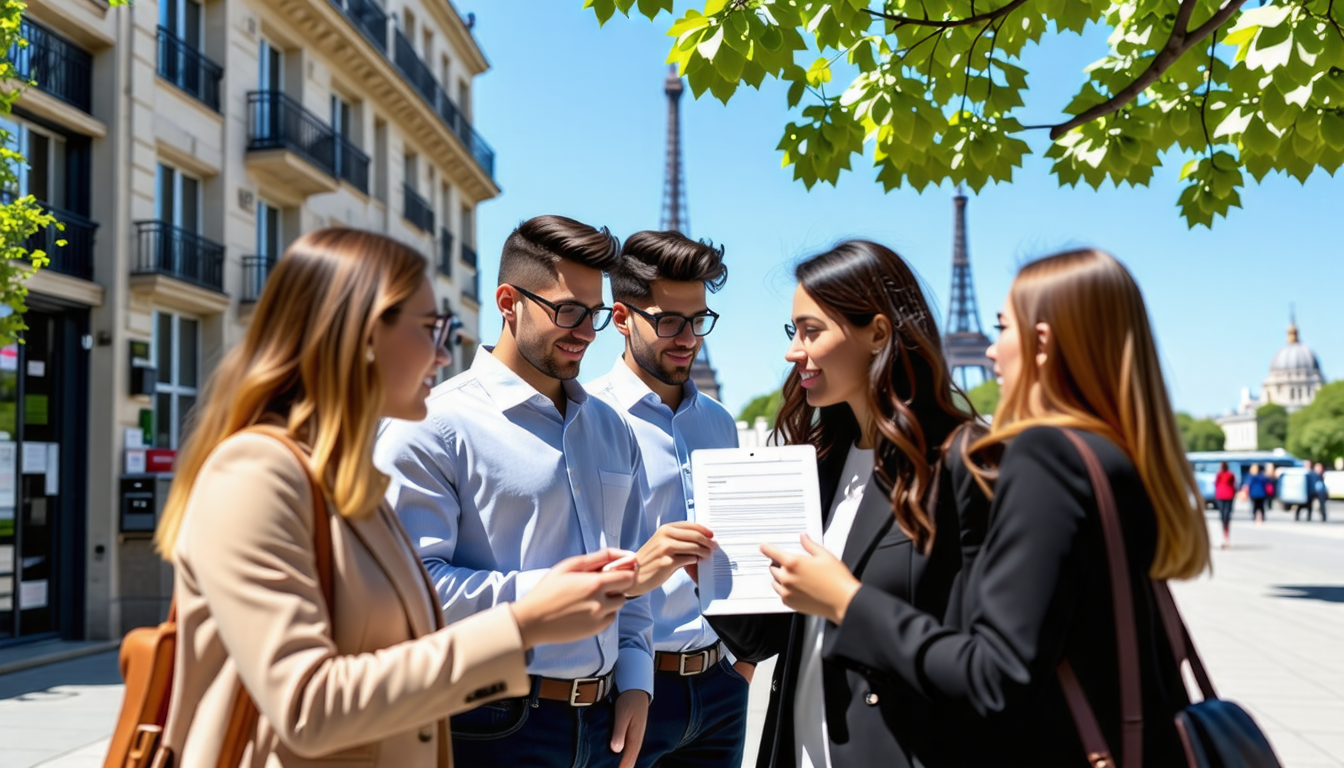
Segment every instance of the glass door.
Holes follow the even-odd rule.
[[[0,349],[0,641],[17,636],[18,549],[17,438],[18,367],[19,351],[17,343]]]

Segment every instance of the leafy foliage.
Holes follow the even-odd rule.
[[[992,416],[997,409],[1000,400],[1001,390],[997,380],[990,379],[973,388],[967,393],[967,397],[977,413],[986,416]]]
[[[759,416],[765,418],[769,427],[774,428],[776,416],[782,403],[782,389],[753,398],[743,409],[738,417],[738,421],[745,421],[750,427]]]
[[[22,340],[19,335],[27,328],[22,316],[27,311],[25,281],[39,269],[50,263],[46,253],[39,249],[30,251],[26,246],[29,238],[48,226],[64,229],[49,213],[45,212],[32,195],[18,196],[18,169],[27,161],[15,147],[14,136],[0,128],[0,257],[0,347]],[[21,94],[22,82],[15,64],[9,57],[11,50],[28,45],[20,33],[21,14],[26,5],[20,0],[0,0],[0,83],[8,84],[0,88],[0,115],[8,115]],[[65,240],[56,240],[58,247],[65,247]]]
[[[1296,456],[1331,465],[1335,459],[1344,457],[1344,380],[1326,385],[1320,389],[1312,403],[1290,415],[1287,420],[1287,449]]]
[[[1247,174],[1257,181],[1274,171],[1303,181],[1318,167],[1332,174],[1344,164],[1344,3],[1331,0],[1268,0],[1248,9],[1245,0],[756,0],[703,0],[702,10],[689,9],[671,24],[669,63],[676,63],[697,98],[708,92],[726,104],[742,84],[757,88],[768,76],[788,83],[788,108],[802,107],[777,144],[785,164],[809,189],[819,182],[831,183],[871,146],[877,181],[887,190],[905,186],[920,190],[947,180],[979,190],[989,182],[1008,182],[1031,149],[1022,137],[1030,130],[1049,131],[1052,171],[1062,185],[1147,185],[1166,155],[1185,161],[1178,207],[1188,226],[1207,226],[1236,206]],[[1086,79],[1056,125],[1024,126],[1015,116],[1029,90],[1021,58],[1024,48],[1065,32],[1079,33],[1091,22],[1111,28],[1107,54],[1085,69]],[[600,23],[633,10],[651,19],[674,10],[672,0],[584,0]],[[842,88],[836,70],[851,81]]]
[[[1257,449],[1262,451],[1285,447],[1288,433],[1288,413],[1283,406],[1271,403],[1258,407],[1256,412],[1257,440]]]
[[[1225,434],[1220,426],[1210,419],[1196,419],[1185,413],[1177,413],[1176,417],[1179,431],[1186,451],[1192,452],[1201,451],[1220,451],[1224,449],[1225,443]]]

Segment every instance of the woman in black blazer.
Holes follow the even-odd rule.
[[[817,448],[823,509],[827,512],[827,543],[868,589],[907,601],[938,616],[945,610],[965,549],[974,550],[983,535],[989,504],[958,456],[974,415],[958,400],[942,354],[936,324],[911,270],[894,252],[874,243],[853,240],[799,264],[788,360],[795,366],[786,381],[776,437],[789,444],[812,444]],[[755,662],[780,654],[758,762],[762,768],[912,765],[907,744],[927,740],[940,724],[922,713],[900,710],[878,695],[860,670],[817,652],[818,643],[833,644],[836,628],[802,615],[710,617],[711,624],[739,659]],[[821,545],[809,540],[803,546],[818,550]]]
[[[945,616],[854,581],[844,563],[824,553],[784,557],[774,570],[784,602],[827,617],[838,626],[826,650],[832,659],[863,672],[877,696],[898,699],[902,711],[931,710],[957,733],[919,754],[928,765],[1082,767],[1088,764],[1057,676],[1062,661],[1072,666],[1117,763],[1183,767],[1185,760],[1172,717],[1189,702],[1159,618],[1150,578],[1191,578],[1208,568],[1208,540],[1198,490],[1185,457],[1168,400],[1142,297],[1127,269],[1108,254],[1086,250],[1059,254],[1027,265],[1017,278],[1000,317],[1000,337],[990,352],[1005,389],[990,435],[970,447],[968,461],[1006,445],[999,465],[988,534],[965,575],[958,605]],[[1060,428],[1078,429],[1108,474],[1119,508],[1135,605],[1143,712],[1142,756],[1125,755],[1122,742],[1116,637],[1107,560],[1094,493],[1081,456]]]

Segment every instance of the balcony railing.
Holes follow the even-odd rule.
[[[444,124],[456,135],[479,165],[490,177],[494,177],[495,154],[493,150],[475,130],[458,107],[435,79],[430,69],[417,55],[411,42],[398,30],[395,34],[394,63],[409,83],[436,113]]]
[[[438,271],[446,277],[451,278],[453,270],[453,260],[452,256],[454,241],[453,234],[446,229],[441,229],[440,232]]]
[[[248,93],[250,132],[248,150],[286,149],[293,152],[330,175],[336,176],[335,143],[336,137],[332,129],[318,117],[301,106],[297,101],[279,91],[261,91]]]
[[[477,254],[474,247],[467,245],[465,241],[461,244],[461,258],[464,263],[470,266],[474,269],[477,268]]]
[[[202,53],[161,25],[158,29],[158,74],[215,111],[220,112],[220,84],[223,74],[223,68],[208,58]]]
[[[255,255],[243,256],[242,262],[243,270],[243,283],[240,301],[244,303],[255,303],[260,299],[269,275],[275,267],[276,261],[275,256]]]
[[[86,112],[92,112],[92,55],[43,26],[25,17],[20,24],[20,35],[29,42],[27,46],[12,45],[8,54],[21,79],[32,82],[41,90]]]
[[[428,202],[422,197],[408,184],[404,184],[404,217],[414,226],[424,232],[429,233],[433,231],[434,225],[434,213]]]
[[[164,221],[135,221],[137,233],[137,257],[133,269],[135,274],[164,274],[214,291],[223,292],[224,246]]]
[[[55,217],[64,227],[63,231],[54,226],[49,226],[30,237],[23,244],[30,251],[42,249],[50,260],[49,269],[58,272],[87,280],[93,280],[93,255],[95,234],[98,224],[81,215],[55,207],[39,201],[40,206]],[[57,245],[60,240],[65,240],[65,245]]]
[[[331,0],[333,4],[342,9],[355,25],[359,29],[385,54],[387,47],[387,15],[379,5],[371,0]]]
[[[470,277],[464,281],[463,292],[463,297],[469,299],[479,305],[480,304],[479,293],[479,274],[473,272]]]
[[[337,150],[335,155],[336,165],[336,176],[346,181],[363,193],[367,195],[369,187],[369,157],[347,139],[341,136],[336,136]]]

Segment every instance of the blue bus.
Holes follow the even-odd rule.
[[[1202,496],[1209,508],[1215,507],[1215,479],[1220,467],[1221,462],[1227,462],[1230,471],[1235,475],[1238,489],[1252,465],[1259,465],[1263,471],[1266,465],[1272,465],[1281,469],[1302,467],[1302,461],[1279,448],[1273,451],[1203,452],[1193,452],[1185,454],[1193,468],[1196,480]],[[1280,495],[1282,483],[1276,483],[1276,497]]]

